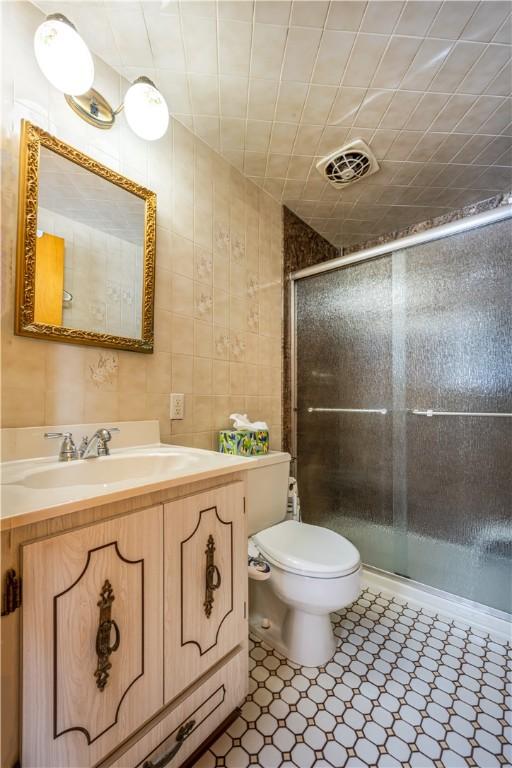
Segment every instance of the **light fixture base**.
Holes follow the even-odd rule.
[[[115,118],[116,114],[119,110],[114,111],[108,101],[95,89],[92,88],[85,93],[77,96],[65,94],[66,101],[73,111],[89,124],[104,130],[111,129],[115,122]]]

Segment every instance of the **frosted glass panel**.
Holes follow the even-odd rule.
[[[512,611],[512,419],[470,416],[420,416],[414,410],[512,413],[512,227],[506,221],[296,282],[297,370],[297,468],[304,520],[332,528],[352,540],[360,550],[364,562],[505,611]],[[309,408],[387,409],[388,414],[308,412]]]
[[[406,309],[404,327],[406,356],[405,373],[406,401],[408,409],[494,413],[512,413],[512,228],[508,221],[416,247],[393,256],[405,262],[403,295]],[[419,416],[407,415],[407,576],[503,610],[511,611],[512,499],[512,418],[456,416]]]

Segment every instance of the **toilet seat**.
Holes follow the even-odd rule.
[[[360,558],[358,550],[345,538],[333,531],[319,526],[287,520],[253,535],[253,539],[261,553],[270,563],[288,572],[315,578],[334,578],[351,574],[360,567]]]

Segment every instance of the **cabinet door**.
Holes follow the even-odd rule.
[[[243,483],[239,482],[167,504],[164,508],[164,639],[165,701],[169,701],[247,637],[247,547],[246,518],[244,508]]]
[[[93,766],[148,719],[163,703],[162,676],[162,513],[161,506],[23,546],[23,554],[22,743],[23,768]]]

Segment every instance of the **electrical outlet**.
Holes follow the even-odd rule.
[[[181,393],[172,393],[170,396],[170,416],[171,420],[180,420],[184,418],[185,402],[185,395]]]

